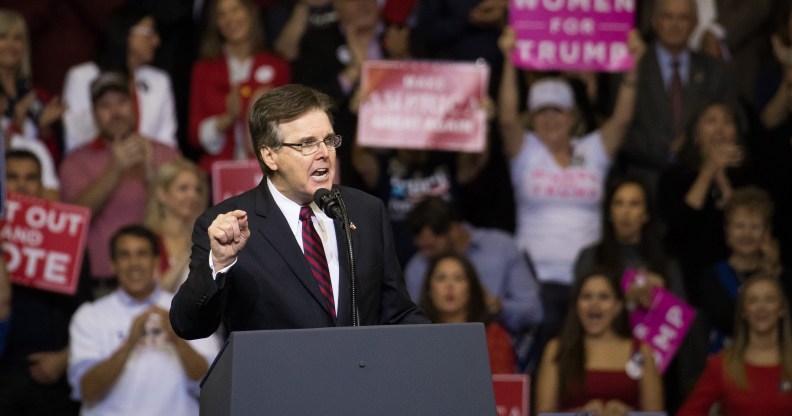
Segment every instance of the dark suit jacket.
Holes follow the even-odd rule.
[[[338,317],[335,321],[326,305],[300,248],[284,216],[276,204],[264,180],[254,189],[212,207],[197,220],[193,234],[193,244],[189,277],[174,297],[170,313],[172,326],[178,335],[187,339],[206,337],[216,331],[222,319],[228,331],[326,327],[351,325],[351,311],[349,271],[344,234],[340,221],[334,221],[339,248],[340,265]],[[410,300],[394,250],[390,223],[381,200],[352,188],[338,187],[347,207],[350,220],[357,227],[352,232],[357,279],[357,296],[361,325],[430,323],[419,308]],[[213,280],[208,258],[210,248],[207,228],[218,214],[240,209],[247,212],[251,236],[245,247],[240,251],[237,262],[225,276],[219,275],[217,281]]]
[[[785,0],[716,0],[717,14],[717,21],[727,31],[725,40],[730,52],[732,71],[736,76],[737,85],[742,96],[753,103],[756,85],[760,70],[773,61],[769,38],[777,28],[776,21],[776,15],[786,10],[781,6]]]
[[[622,153],[629,167],[635,166],[656,171],[665,167],[668,162],[670,144],[674,138],[672,114],[669,98],[664,86],[655,48],[651,46],[639,64],[637,92],[634,117],[622,148]],[[737,94],[735,82],[724,64],[703,54],[692,52],[687,83],[684,88],[684,118],[687,125],[701,109],[714,100],[726,101],[737,108]]]

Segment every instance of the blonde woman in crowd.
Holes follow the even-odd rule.
[[[679,416],[709,415],[711,408],[715,403],[720,403],[720,414],[725,416],[738,415],[792,415],[792,332],[790,328],[789,305],[778,279],[765,275],[758,275],[747,280],[740,290],[735,317],[735,336],[731,347],[711,357],[694,391],[677,414]]]
[[[48,93],[34,86],[31,78],[30,41],[27,25],[22,15],[12,10],[0,8],[0,134],[8,140],[7,146],[16,148],[21,147],[28,149],[34,148],[40,159],[44,157],[57,162],[60,156],[60,141],[56,126],[63,115],[65,108],[58,96],[51,97]],[[44,178],[46,188],[57,190],[59,185],[56,177],[52,176],[50,168]],[[42,143],[30,144],[21,143],[29,141],[39,141]],[[48,151],[47,155],[41,154],[45,146]],[[56,191],[51,197],[58,196]]]
[[[153,181],[144,224],[158,235],[160,246],[159,286],[170,292],[175,292],[187,276],[190,256],[192,230],[195,220],[208,206],[208,185],[205,172],[192,162],[186,159],[177,159],[163,165],[158,171]]]

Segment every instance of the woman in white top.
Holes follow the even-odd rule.
[[[548,336],[552,337],[561,325],[573,276],[573,264],[580,249],[598,240],[600,236],[599,220],[604,181],[612,159],[620,146],[634,110],[636,71],[637,65],[624,76],[617,98],[613,114],[598,130],[579,138],[572,136],[577,122],[578,112],[571,87],[563,78],[541,79],[530,87],[528,103],[528,114],[533,130],[526,130],[520,122],[517,72],[510,58],[516,42],[513,29],[507,28],[499,40],[499,45],[504,54],[504,66],[499,94],[498,113],[505,154],[509,160],[517,214],[516,240],[521,248],[530,256],[541,284]],[[639,59],[645,47],[636,32],[630,34],[628,43],[631,51]]]
[[[177,123],[173,93],[169,76],[166,72],[150,65],[153,60],[160,41],[154,17],[141,10],[123,7],[117,10],[109,17],[104,28],[102,39],[103,44],[99,59],[95,62],[86,62],[69,69],[64,84],[63,99],[68,107],[63,119],[65,124],[64,145],[67,153],[91,142],[97,135],[93,117],[89,88],[91,82],[103,71],[119,71],[129,76],[135,96],[135,102],[138,115],[138,131],[144,136],[174,148],[178,146],[176,137]]]

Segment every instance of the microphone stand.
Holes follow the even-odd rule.
[[[347,257],[350,267],[350,291],[352,311],[352,326],[360,326],[359,317],[359,313],[357,301],[356,272],[351,235],[351,223],[349,220],[346,207],[344,201],[340,196],[340,192],[335,188],[333,191],[336,201],[339,203],[346,242],[347,250]]]

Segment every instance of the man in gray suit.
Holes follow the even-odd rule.
[[[635,115],[622,148],[623,160],[629,173],[642,177],[654,189],[660,171],[669,163],[682,139],[683,127],[687,125],[696,113],[708,103],[719,99],[737,107],[737,95],[735,83],[725,64],[709,56],[688,49],[688,41],[697,21],[695,0],[657,0],[654,7],[651,22],[656,35],[656,40],[639,64]],[[677,104],[681,104],[681,108],[674,109],[675,87],[678,94]],[[679,75],[675,85],[675,69]],[[675,121],[674,112],[679,116]]]

